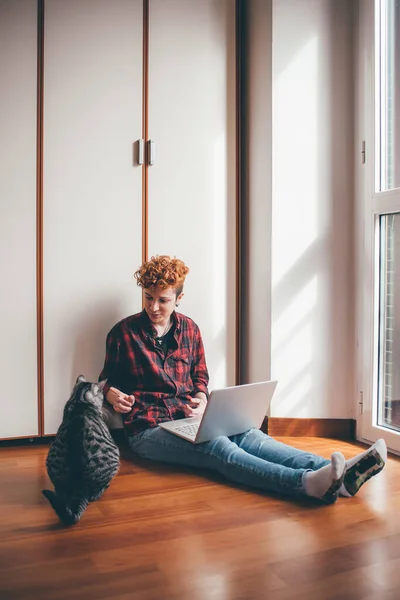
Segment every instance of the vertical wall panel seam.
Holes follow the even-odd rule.
[[[144,141],[144,163],[142,167],[142,262],[148,261],[148,73],[149,51],[149,0],[143,0],[143,62],[142,85],[142,137]]]
[[[38,420],[38,435],[43,437],[44,431],[44,338],[43,329],[43,97],[44,75],[44,11],[45,9],[44,0],[38,0],[37,23],[37,143],[36,172],[36,292],[37,314],[37,366]]]
[[[245,4],[244,0],[236,0],[236,113],[236,343],[235,376],[237,385],[242,383],[242,344],[243,338],[242,323],[243,319],[242,310],[242,272],[243,268],[242,227],[243,177],[243,124],[242,120],[243,106],[243,91],[244,79],[243,75],[244,37],[243,33],[245,12]]]

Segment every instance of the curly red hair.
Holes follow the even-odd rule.
[[[162,289],[166,289],[170,287],[175,288],[177,297],[182,291],[185,279],[189,271],[189,269],[182,260],[164,255],[152,256],[150,260],[142,264],[134,274],[138,285],[145,289],[158,286]]]

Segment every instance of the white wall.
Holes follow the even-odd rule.
[[[36,139],[37,118],[36,114],[37,40],[37,8],[35,0],[19,0],[19,2],[0,2],[0,135],[1,139],[0,158],[0,333],[0,371],[2,384],[0,406],[0,438],[26,437],[38,434],[36,312]]]
[[[280,381],[270,410],[272,415],[281,417],[350,418],[354,399],[354,301],[352,232],[353,228],[353,90],[352,45],[352,3],[347,0],[273,0],[273,204],[272,227],[272,308],[271,375]]]

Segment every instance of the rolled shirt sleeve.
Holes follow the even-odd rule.
[[[201,330],[197,329],[196,336],[194,358],[192,364],[191,375],[194,388],[194,393],[201,392],[205,393],[208,399],[209,395],[208,387],[209,379],[208,371],[206,363],[204,347],[200,331]]]
[[[103,368],[99,376],[99,381],[107,380],[103,390],[105,399],[110,387],[115,387],[115,383],[118,379],[120,355],[120,345],[114,328],[107,334],[105,360]]]

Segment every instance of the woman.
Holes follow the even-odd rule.
[[[181,260],[164,256],[156,256],[142,265],[134,275],[143,290],[144,310],[119,322],[108,333],[105,364],[99,380],[108,379],[104,391],[107,400],[117,412],[122,414],[130,447],[141,456],[156,461],[212,469],[234,482],[293,497],[311,496],[325,503],[334,503],[339,495],[353,496],[368,479],[383,469],[388,455],[384,441],[380,439],[366,451],[346,462],[342,453],[334,451],[330,461],[318,456],[298,450],[277,441],[257,429],[229,437],[221,436],[211,441],[196,445],[169,433],[158,426],[160,422],[203,414],[208,398],[208,374],[202,340],[198,326],[189,318],[174,311],[183,298],[183,286],[189,269]]]

